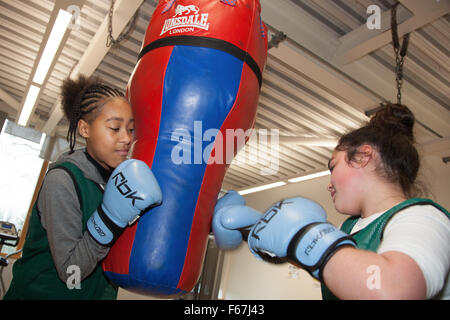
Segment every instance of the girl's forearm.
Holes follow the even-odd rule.
[[[426,295],[426,284],[422,272],[415,262],[408,256],[402,253],[393,251],[380,254],[369,251],[352,248],[344,248],[335,253],[325,266],[323,272],[323,280],[328,288],[332,291],[334,295],[341,299],[424,299]]]

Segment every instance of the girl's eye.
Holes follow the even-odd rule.
[[[119,132],[120,128],[110,128],[111,130],[115,132]]]
[[[330,174],[333,170],[335,166],[335,164],[331,165],[330,161],[328,164],[328,168],[330,172]]]

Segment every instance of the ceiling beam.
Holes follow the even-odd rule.
[[[109,18],[107,14],[88,47],[71,73],[70,78],[75,79],[78,75],[82,74],[86,76],[91,76],[107,54],[110,48],[106,46],[106,41],[108,34],[108,26]],[[144,0],[117,0],[115,4],[113,16],[113,37],[117,38],[142,4]],[[49,135],[53,135],[57,126],[63,115],[61,107],[61,100],[57,99],[52,109],[49,119],[43,127],[43,132]]]
[[[389,10],[381,14],[381,22],[380,29],[369,29],[366,24],[362,25],[356,29],[339,38],[340,43],[332,60],[338,64],[345,65],[355,61],[378,49],[383,47],[392,41],[392,37],[390,32],[391,26],[391,11]],[[412,32],[434,21],[450,12],[450,0],[429,1],[417,0],[401,0],[401,4],[405,7],[400,6],[397,11],[398,31],[400,37],[407,33]],[[410,10],[413,15],[411,18]]]
[[[396,92],[394,83],[395,77],[391,70],[387,68],[370,55],[366,55],[360,59],[346,65],[337,64],[332,58],[340,43],[336,36],[322,27],[316,25],[317,21],[287,0],[273,1],[261,0],[263,21],[276,29],[285,33],[289,37],[276,48],[272,48],[269,53],[304,74],[321,84],[326,88],[340,96],[342,100],[364,112],[379,106],[381,102],[394,99]],[[403,85],[403,101],[423,124],[432,129],[441,136],[450,136],[450,119],[447,109],[420,89],[405,81]],[[440,16],[435,13],[443,8],[433,4],[434,9],[422,14],[426,17],[433,15]],[[409,7],[416,9],[421,0],[403,0]],[[399,28],[400,34],[411,31],[405,29],[404,23]],[[445,2],[447,8],[449,0],[440,0],[441,5]],[[426,1],[427,4],[435,1]],[[407,20],[410,22],[414,17]]]
[[[337,37],[330,37],[330,30],[312,16],[300,8],[289,0],[260,0],[262,8],[261,15],[263,21],[271,27],[283,32],[288,37],[295,40],[299,44],[311,51],[319,55],[325,59],[329,59],[339,44]]]
[[[406,7],[410,10],[416,15],[422,15],[424,16],[440,14],[443,10],[448,12],[450,5],[450,0],[435,0],[431,1],[415,0],[400,0],[401,4]]]
[[[17,111],[20,110],[21,106],[20,102],[18,101],[14,98],[11,95],[1,88],[0,89],[0,100],[2,100],[11,107]]]

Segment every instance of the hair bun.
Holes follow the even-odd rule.
[[[81,93],[88,87],[98,82],[96,78],[91,77],[87,77],[83,75],[79,75],[79,77],[74,80],[69,77],[64,80],[61,88],[62,104],[64,113],[68,119],[71,119],[74,114],[77,110]]]
[[[384,107],[377,111],[368,124],[390,132],[395,133],[402,133],[412,140],[413,140],[413,127],[415,122],[415,118],[413,114],[410,109],[403,105],[387,103]]]

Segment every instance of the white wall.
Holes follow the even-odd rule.
[[[222,277],[222,299],[281,299],[285,300],[296,299],[321,299],[320,284],[303,270],[298,270],[298,278],[292,278],[289,274],[289,264],[275,265],[257,260],[248,250],[247,243],[243,243],[240,247],[235,250],[226,253]],[[338,214],[335,210],[330,196],[326,189],[329,182],[329,175],[312,180],[301,182],[247,195],[245,197],[248,206],[263,212],[276,202],[282,199],[297,196],[307,197],[321,204],[327,212],[329,221],[339,226],[346,217]]]
[[[293,299],[321,299],[321,295],[319,283],[302,270],[297,279],[289,279],[289,264],[273,265],[257,260],[249,251],[246,242],[237,249],[227,252],[222,277],[221,290],[223,299],[282,299],[286,300]],[[335,211],[330,195],[326,189],[329,182],[330,175],[312,180],[291,184],[277,188],[252,194],[246,195],[247,205],[261,211],[265,211],[276,201],[298,195],[309,198],[321,204],[328,213],[328,220],[336,225],[340,225],[347,217]],[[423,158],[422,165],[421,179],[428,188],[431,193],[430,197],[446,208],[450,209],[450,164],[444,164],[441,156],[434,155]]]
[[[427,156],[422,159],[422,171],[420,175],[420,179],[428,189],[430,193],[429,197],[437,202],[441,205],[448,210],[450,210],[450,163],[446,164],[441,160],[443,155],[450,156],[450,150],[449,148],[447,153],[441,152],[441,155],[431,155]]]

